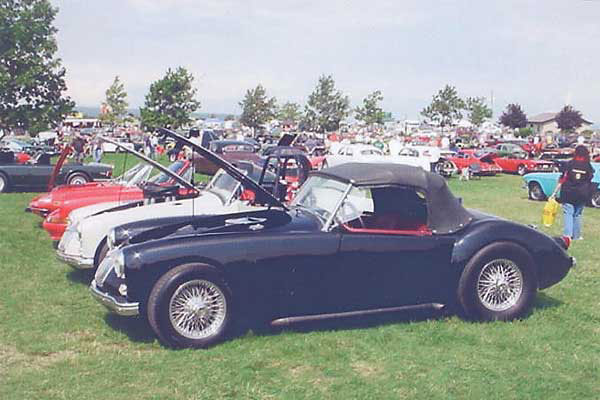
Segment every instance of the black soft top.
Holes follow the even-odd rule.
[[[425,171],[421,168],[399,164],[381,163],[374,164],[358,163],[346,163],[340,165],[310,173],[314,176],[320,176],[352,184],[353,186],[364,187],[408,186],[425,192],[428,212],[427,225],[434,234],[443,234],[452,233],[462,229],[473,220],[473,216],[463,207],[459,199],[454,196],[448,187],[444,178],[439,175]]]

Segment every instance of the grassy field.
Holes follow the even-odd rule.
[[[584,213],[584,240],[573,244],[570,251],[578,260],[578,266],[558,285],[539,293],[533,312],[527,319],[510,323],[471,323],[456,317],[409,320],[399,315],[396,319],[343,322],[281,332],[250,333],[207,350],[170,350],[162,347],[140,319],[121,318],[110,315],[88,294],[89,274],[74,270],[56,260],[49,237],[39,228],[40,218],[22,211],[33,194],[0,194],[0,267],[0,399],[222,399],[303,399],[446,399],[450,398],[491,399],[599,399],[600,392],[600,210],[587,208]],[[463,198],[465,205],[524,223],[539,223],[543,204],[527,200],[519,177],[505,175],[467,182],[452,179],[450,185],[455,193]],[[561,223],[560,219],[550,233],[559,234]]]

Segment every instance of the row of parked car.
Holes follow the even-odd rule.
[[[235,166],[217,154],[173,132],[164,129],[160,132],[183,144],[219,168],[207,185],[194,184],[191,160],[176,159],[166,168],[129,149],[143,161],[112,181],[60,186],[33,199],[28,209],[45,218],[44,226],[57,242],[57,257],[73,267],[92,271],[91,295],[112,312],[125,316],[143,316],[162,344],[175,347],[207,347],[248,328],[264,325],[283,326],[310,321],[408,311],[457,312],[476,320],[509,320],[526,316],[531,310],[537,289],[550,287],[564,278],[575,261],[567,253],[568,244],[532,228],[468,209],[450,191],[444,178],[423,168],[392,162],[365,163],[349,162],[314,170],[305,153],[284,145],[273,149],[261,164],[238,161]]]

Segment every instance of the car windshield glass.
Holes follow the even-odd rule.
[[[142,163],[137,163],[132,167],[121,175],[115,178],[115,181],[126,183],[130,181],[143,167],[146,164]]]
[[[312,176],[302,186],[300,190],[291,205],[298,206],[309,209],[321,217],[326,220],[335,212],[335,208],[341,199],[348,185],[338,181],[317,176]]]
[[[171,177],[162,171],[161,173],[156,175],[148,181],[157,184],[161,184],[165,183],[171,179]],[[171,164],[168,168],[170,171],[176,174],[179,172],[184,165],[184,161],[179,160]]]
[[[207,186],[206,189],[208,191],[215,194],[224,202],[231,198],[233,192],[238,188],[239,182],[223,170],[219,170]]]

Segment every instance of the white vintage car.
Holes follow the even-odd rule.
[[[249,203],[240,199],[242,184],[230,176],[223,169],[218,171],[201,195],[195,198],[134,207],[116,211],[106,210],[97,211],[96,205],[81,208],[73,211],[69,217],[70,223],[58,246],[57,252],[58,258],[79,269],[96,268],[108,249],[107,240],[108,232],[113,228],[120,225],[152,218],[208,214],[220,214],[231,213],[253,208]]]
[[[401,164],[420,167],[427,171],[431,171],[431,165],[428,159],[395,155],[385,155],[383,151],[372,145],[358,144],[341,145],[336,154],[327,155],[323,163],[323,167],[330,167],[350,162],[367,163],[388,163]]]
[[[430,167],[430,171],[448,177],[457,171],[456,165],[446,158],[447,152],[438,147],[430,146],[409,145],[402,148],[398,153],[397,157],[405,161],[406,164],[411,165],[411,160],[419,160],[428,163]]]
[[[75,210],[69,215],[69,225],[58,245],[57,254],[59,259],[79,269],[87,269],[96,268],[108,250],[107,235],[112,228],[124,224],[153,218],[232,213],[252,208],[256,209],[261,208],[250,205],[249,201],[244,200],[245,196],[244,189],[255,187],[257,181],[266,181],[275,182],[276,176],[268,171],[262,176],[263,169],[249,163],[238,163],[238,169],[206,150],[194,145],[196,151],[213,160],[222,168],[215,175],[199,196],[194,198],[147,205],[132,204],[128,205],[118,205],[111,209],[106,208],[107,203],[85,207]]]

